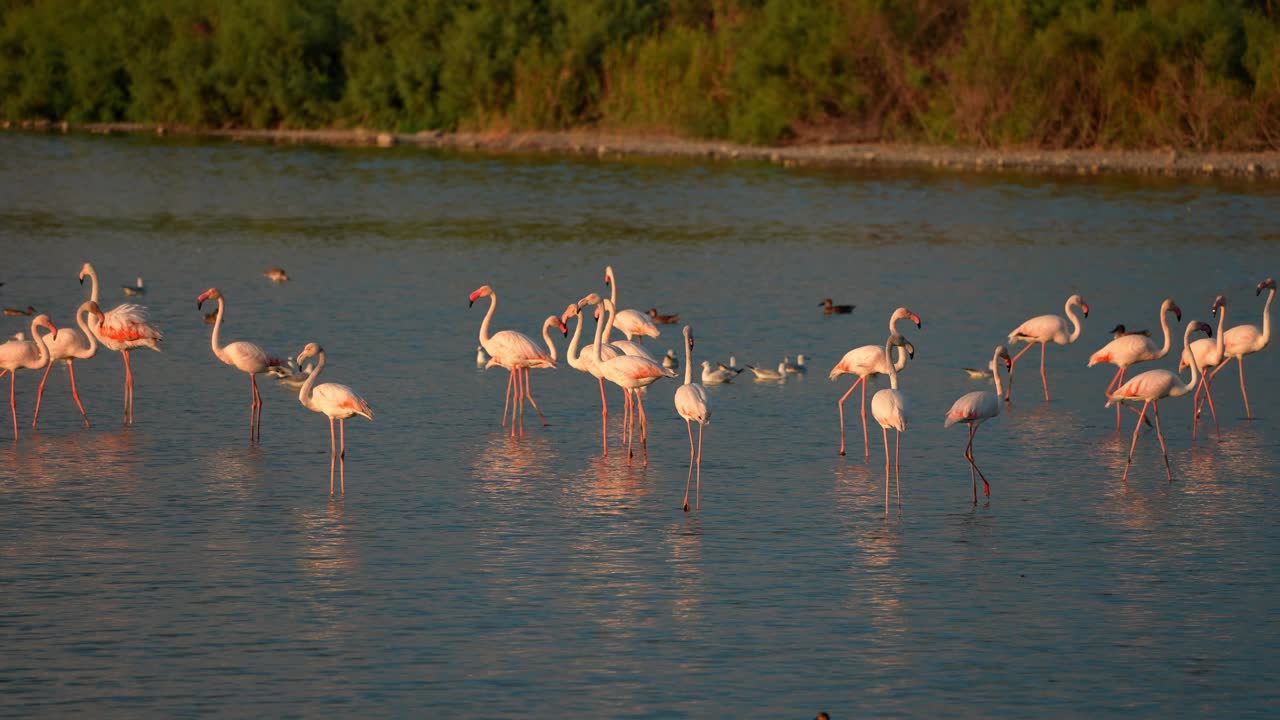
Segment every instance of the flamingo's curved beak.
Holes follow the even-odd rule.
[[[1089,314],[1089,308],[1087,303],[1082,303],[1081,306],[1082,312],[1084,317],[1087,318]]]
[[[1180,308],[1175,304],[1173,304],[1170,309],[1175,313],[1175,316],[1178,321],[1182,321],[1182,312]]]
[[[910,319],[915,323],[918,329],[922,329],[922,324],[921,320],[919,316],[914,313],[910,315]]]

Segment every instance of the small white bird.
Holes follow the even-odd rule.
[[[755,382],[785,382],[786,378],[786,363],[784,362],[779,364],[777,370],[773,370],[765,368],[758,368],[752,365],[746,365],[755,375]]]
[[[286,366],[276,366],[268,368],[267,374],[274,376],[283,385],[293,388],[300,388],[306,381],[313,369],[311,363],[299,370],[295,363],[294,358],[287,358]]]
[[[712,369],[709,362],[704,360],[701,364],[702,368],[702,373],[701,377],[703,385],[716,384],[724,384],[729,383],[738,374],[722,366]]]
[[[140,296],[146,293],[142,277],[136,277],[136,286],[122,286],[122,290],[125,296]]]
[[[489,359],[484,350],[483,346],[477,346],[476,363],[476,368],[485,369]]]
[[[966,368],[961,368],[967,375],[971,379],[992,379],[992,372],[989,370],[965,367]]]
[[[806,359],[804,354],[798,354],[797,359],[795,363],[790,363],[788,358],[784,358],[785,372],[795,374],[803,374],[807,373]]]
[[[669,369],[676,370],[679,366],[679,361],[673,349],[668,349],[665,356],[662,361],[663,366]]]

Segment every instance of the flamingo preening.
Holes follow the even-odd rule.
[[[686,351],[685,374],[684,384],[679,387],[675,393],[674,402],[677,412],[686,422],[690,445],[690,457],[689,476],[692,477],[695,464],[695,452],[691,427],[691,421],[698,421],[700,427],[696,455],[697,481],[695,499],[695,509],[700,509],[700,474],[702,439],[705,424],[709,422],[712,413],[709,399],[706,390],[702,385],[692,382],[692,351],[694,344],[694,338],[690,327],[686,325],[683,330]],[[683,507],[684,512],[689,512],[688,499],[690,484],[687,478]]]
[[[1065,303],[1064,310],[1071,323],[1070,329],[1066,319],[1056,315],[1042,315],[1028,319],[1010,333],[1007,340],[1010,344],[1017,342],[1027,342],[1026,347],[1012,358],[1012,363],[1009,375],[1009,385],[1004,399],[1010,402],[1013,383],[1013,371],[1019,358],[1035,344],[1041,345],[1041,374],[1045,397],[1045,401],[1049,402],[1049,394],[1045,369],[1045,355],[1047,344],[1051,342],[1062,345],[1074,343],[1079,337],[1082,329],[1080,321],[1073,312],[1073,307],[1079,306],[1087,319],[1089,311],[1088,304],[1077,294],[1072,294]]]
[[[1123,382],[1124,375],[1128,367],[1138,363],[1156,360],[1165,357],[1170,349],[1171,339],[1167,315],[1172,312],[1180,322],[1182,312],[1172,298],[1162,301],[1159,314],[1159,320],[1163,334],[1163,345],[1158,347],[1150,337],[1139,333],[1126,333],[1114,338],[1090,357],[1088,367],[1101,363],[1111,363],[1117,366],[1118,370],[1103,394],[1109,395],[1119,383]],[[1116,431],[1120,430],[1120,408],[1118,403],[1116,410]]]
[[[878,390],[872,398],[871,407],[873,417],[882,428],[885,453],[885,513],[889,514],[889,492],[890,466],[887,433],[888,428],[895,428],[894,474],[898,505],[901,508],[900,471],[900,434],[907,429],[908,419],[908,408],[906,398],[899,389],[898,374],[892,363],[887,363],[891,388]],[[907,342],[901,335],[891,334],[884,345],[884,357],[889,358],[891,346],[903,346]]]
[[[313,356],[317,356],[317,365],[304,382],[299,392],[299,401],[306,408],[326,415],[329,419],[331,439],[330,496],[334,494],[333,481],[335,455],[338,461],[341,494],[345,496],[345,419],[358,415],[374,420],[373,412],[367,402],[349,387],[335,383],[315,384],[326,363],[325,352],[316,342],[307,343],[295,360],[300,366],[304,360]],[[339,420],[339,443],[335,444],[334,419]]]
[[[1240,376],[1240,383],[1247,419],[1252,420],[1243,373],[1243,356],[1261,351],[1269,344],[1271,333],[1269,310],[1276,293],[1276,283],[1271,277],[1257,284],[1256,295],[1260,295],[1264,289],[1269,290],[1268,298],[1264,306],[1262,328],[1249,324],[1233,327],[1226,331],[1224,341],[1226,360],[1213,371],[1213,378],[1234,358],[1237,362]]]
[[[98,348],[98,339],[86,322],[88,316],[93,316],[100,326],[104,315],[96,302],[91,300],[83,302],[75,313],[75,320],[80,329],[63,328],[53,339],[47,341],[50,358],[39,386],[32,425],[32,430],[36,429],[45,385],[51,369],[56,361],[65,361],[69,372],[71,389],[75,403],[81,413],[86,427],[90,427],[90,422],[79,397],[75,379],[74,360],[93,358]]]
[[[1160,443],[1169,482],[1172,477],[1158,412],[1158,401],[1165,398],[1182,396],[1193,390],[1199,380],[1200,370],[1192,353],[1190,382],[1184,384],[1178,374],[1164,369],[1149,370],[1132,378],[1110,394],[1106,406],[1110,407],[1113,403],[1140,400],[1144,401],[1133,435],[1131,445],[1122,480],[1127,482],[1127,474],[1132,462],[1133,453],[1148,405],[1154,409],[1156,431]],[[1189,345],[1191,332],[1198,330],[1204,331],[1211,338],[1213,334],[1212,327],[1205,323],[1192,320],[1184,330],[1184,349]]]
[[[1225,358],[1224,327],[1227,301],[1223,295],[1217,295],[1210,312],[1218,319],[1217,333],[1215,339],[1199,338],[1183,349],[1178,369],[1179,373],[1190,365],[1193,357],[1200,369],[1200,379],[1193,397],[1193,424],[1192,443],[1196,440],[1199,417],[1203,408],[1201,397],[1202,391],[1209,405],[1214,423],[1216,436],[1221,440],[1220,430],[1216,416],[1216,411],[1211,394],[1211,379],[1209,370],[1222,364]]]
[[[862,386],[861,415],[864,439],[864,460],[869,458],[869,444],[866,420],[866,384],[869,379],[879,374],[887,374],[891,364],[896,372],[903,369],[909,356],[913,357],[914,351],[909,342],[898,346],[896,363],[891,361],[880,345],[865,345],[849,350],[829,373],[829,379],[833,381],[842,374],[856,374],[858,378],[838,402],[841,438],[839,454],[845,456],[845,435],[843,405],[848,396],[860,385]],[[891,315],[889,321],[889,335],[897,335],[896,322],[907,318],[915,323],[918,329],[922,325],[918,315],[903,307],[898,307]]]
[[[51,362],[46,338],[37,332],[38,328],[43,327],[51,330],[50,338],[56,340],[59,331],[46,314],[40,314],[33,317],[30,329],[32,340],[12,340],[0,345],[0,377],[9,372],[11,383],[10,400],[15,442],[18,438],[18,423],[16,409],[16,369],[41,369]]]
[[[973,494],[973,504],[977,503],[975,470],[978,477],[982,477],[985,497],[990,497],[989,483],[976,464],[972,449],[974,437],[979,426],[984,422],[999,415],[1002,389],[997,360],[1003,359],[1005,367],[1011,371],[1012,362],[1006,348],[1002,346],[997,346],[989,365],[995,385],[995,393],[988,391],[974,391],[966,394],[957,399],[947,413],[944,428],[959,423],[969,424],[969,436],[964,455],[971,467],[971,482]]]
[[[251,381],[251,442],[260,441],[260,426],[262,402],[255,375],[267,372],[269,368],[285,365],[284,361],[267,353],[258,345],[244,341],[233,342],[224,346],[219,346],[219,337],[225,309],[224,299],[218,288],[209,288],[197,297],[198,310],[206,300],[216,300],[218,304],[216,319],[211,334],[211,347],[215,356],[224,363],[249,374]]]
[[[91,329],[106,348],[121,353],[125,370],[124,423],[130,426],[133,422],[133,389],[134,385],[129,354],[132,350],[145,347],[160,352],[159,343],[163,336],[159,329],[148,320],[146,307],[126,303],[117,306],[103,315],[102,321]],[[80,272],[79,279],[82,285],[87,275],[91,281],[91,301],[99,302],[99,280],[92,264],[85,262]]]

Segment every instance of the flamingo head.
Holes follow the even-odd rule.
[[[1089,309],[1088,305],[1079,294],[1073,294],[1068,300],[1068,305],[1076,305],[1080,307],[1084,317],[1087,318],[1089,313]]]
[[[1224,295],[1219,294],[1215,299],[1211,311],[1212,315],[1216,318],[1220,309],[1226,307],[1226,299]]]
[[[1207,337],[1213,338],[1213,328],[1209,324],[1195,320],[1193,324],[1196,330],[1203,331]]]
[[[894,313],[891,319],[891,322],[898,319],[910,319],[918,328],[922,328],[921,320],[919,316],[905,307],[899,307]]]
[[[216,288],[209,288],[198,296],[197,301],[197,310],[202,307],[203,302],[211,300],[218,300],[222,298],[220,291]]]
[[[1182,312],[1179,306],[1171,299],[1166,299],[1164,302],[1164,312],[1173,312],[1178,321],[1181,321],[1182,317]]]
[[[614,281],[614,273],[611,265],[606,267],[605,274],[605,285],[611,285]]]
[[[81,284],[83,284],[85,276],[94,274],[94,269],[90,263],[86,262],[82,267],[79,274],[79,280]]]
[[[305,360],[324,352],[323,348],[314,342],[310,342],[296,355],[295,360],[298,366],[301,366]]]
[[[580,315],[580,307],[575,303],[570,303],[560,318],[562,322],[566,322],[571,318]]]
[[[92,317],[96,318],[100,325],[104,319],[104,314],[97,303],[93,301],[86,301],[81,306],[78,311],[83,311],[89,313]]]
[[[484,285],[472,292],[469,297],[469,308],[478,299],[484,297],[488,297],[493,295],[493,291],[491,287],[487,285]]]
[[[553,326],[560,330],[564,336],[567,336],[568,331],[567,326],[560,316],[550,314],[544,322],[544,328]]]
[[[1267,279],[1259,283],[1257,287],[1256,295],[1260,295],[1265,288],[1273,291],[1276,289],[1276,284],[1273,278],[1267,278]]]
[[[44,314],[40,314],[34,318],[32,324],[33,335],[34,337],[36,327],[45,327],[52,331],[51,337],[56,340],[58,332],[58,328],[54,325],[48,315]]]
[[[683,330],[683,333],[688,342],[688,346],[691,350],[694,346],[695,340],[690,326],[686,325]],[[670,357],[675,358],[674,350],[668,349],[667,354]]]
[[[1012,366],[1012,360],[1005,346],[998,346],[996,354],[997,358],[1003,359],[1007,371],[1010,370]]]

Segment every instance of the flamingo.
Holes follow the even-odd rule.
[[[1109,395],[1119,383],[1123,382],[1125,371],[1132,365],[1142,362],[1152,361],[1165,357],[1170,349],[1171,340],[1167,316],[1171,311],[1180,322],[1182,313],[1173,299],[1167,297],[1160,306],[1159,320],[1163,334],[1163,345],[1158,348],[1150,337],[1136,333],[1122,335],[1109,342],[1093,354],[1088,361],[1088,368],[1100,363],[1111,363],[1117,366],[1118,370],[1103,394]],[[1116,431],[1120,430],[1120,405],[1116,406]]]
[[[1182,396],[1193,390],[1199,378],[1200,371],[1193,352],[1191,356],[1191,379],[1185,385],[1176,373],[1163,369],[1150,370],[1133,377],[1108,396],[1107,408],[1114,403],[1130,400],[1144,400],[1133,435],[1131,445],[1122,480],[1126,481],[1141,426],[1149,405],[1154,409],[1156,429],[1165,463],[1168,480],[1172,481],[1166,446],[1161,429],[1157,402],[1164,398]],[[1211,338],[1213,334],[1212,326],[1193,319],[1184,330],[1184,349],[1190,344],[1190,334],[1197,330],[1203,331]]]
[[[1237,360],[1239,370],[1242,395],[1245,406],[1247,419],[1252,420],[1243,373],[1243,356],[1263,350],[1269,343],[1271,332],[1269,310],[1276,293],[1276,283],[1272,278],[1268,278],[1257,285],[1256,295],[1260,295],[1265,288],[1270,291],[1264,307],[1262,329],[1250,324],[1236,326],[1227,330],[1224,339],[1226,360],[1213,371],[1214,378],[1233,358]]]
[[[542,336],[549,352],[534,344],[536,350],[532,353],[517,357],[513,360],[515,369],[522,373],[515,378],[516,384],[516,402],[520,409],[520,419],[521,433],[523,433],[523,410],[522,401],[527,399],[537,412],[544,427],[548,424],[531,395],[528,370],[532,368],[555,368],[557,360],[556,348],[549,335],[550,328],[556,327],[567,336],[567,328],[559,316],[551,315],[544,320],[542,327]],[[487,366],[504,366],[503,361],[497,357],[491,358]],[[514,429],[516,408],[512,409],[513,431]],[[504,405],[504,423],[506,409]]]
[[[513,395],[518,408],[526,397],[533,403],[532,396],[522,389],[522,382],[527,372],[527,366],[521,364],[537,358],[547,367],[555,367],[555,360],[527,336],[515,330],[502,330],[490,336],[489,329],[497,304],[496,292],[488,285],[483,285],[469,295],[469,307],[482,297],[490,297],[490,305],[480,327],[478,339],[481,346],[492,358],[490,363],[502,366],[510,371],[502,422],[505,427],[507,405]],[[516,436],[516,420],[513,413],[511,435]],[[523,436],[522,411],[519,433]]]
[[[873,418],[881,425],[884,440],[886,481],[885,486],[885,511],[887,516],[889,509],[889,475],[890,471],[889,452],[887,441],[887,429],[895,428],[894,473],[898,504],[901,508],[900,477],[900,434],[907,429],[908,419],[908,409],[906,399],[899,387],[897,371],[891,362],[888,366],[891,388],[878,390],[872,398],[871,406]],[[907,341],[900,335],[889,335],[884,348],[884,356],[889,358],[891,346],[902,346]]]
[[[990,497],[989,483],[976,465],[972,450],[974,437],[979,426],[987,420],[998,416],[1000,412],[1000,399],[1003,393],[997,361],[1003,359],[1007,369],[1012,370],[1012,362],[1006,348],[1002,345],[996,347],[991,361],[989,365],[995,385],[995,394],[988,391],[976,391],[965,394],[955,401],[945,417],[944,428],[959,423],[969,424],[969,436],[965,451],[965,457],[971,467],[971,481],[973,493],[973,504],[977,504],[975,471],[983,481],[985,497]]]
[[[217,288],[209,288],[197,297],[197,308],[200,309],[204,301],[215,299],[218,303],[217,316],[211,334],[211,347],[215,356],[224,363],[250,375],[252,395],[251,402],[251,442],[260,441],[260,424],[262,400],[256,381],[256,375],[265,372],[270,368],[284,365],[283,361],[267,353],[260,347],[250,342],[238,341],[219,347],[219,337],[225,309],[223,296]]]
[[[345,495],[345,419],[359,415],[372,421],[375,417],[368,403],[348,386],[335,383],[315,384],[326,363],[325,350],[314,342],[307,344],[297,356],[298,365],[311,356],[317,357],[317,364],[299,391],[299,401],[305,407],[313,411],[325,414],[329,419],[331,440],[330,496],[333,497],[334,456],[338,458],[341,495]],[[335,445],[333,419],[339,419],[339,444]]]
[[[51,362],[46,338],[37,332],[37,328],[44,327],[52,331],[51,338],[57,340],[58,330],[46,314],[39,314],[33,318],[30,329],[32,340],[12,340],[0,345],[0,377],[9,372],[11,380],[10,400],[15,442],[18,438],[18,425],[16,409],[16,369],[41,369]]]
[[[94,357],[98,348],[97,338],[86,323],[86,316],[91,315],[97,319],[97,324],[102,324],[103,314],[97,303],[91,300],[83,302],[76,311],[75,319],[81,330],[65,328],[58,333],[56,339],[47,342],[50,358],[39,386],[33,419],[32,430],[36,429],[43,394],[48,375],[55,362],[61,360],[66,362],[70,376],[73,398],[82,415],[86,427],[90,427],[90,422],[79,397],[75,381],[73,360],[78,359],[88,359]]]
[[[1208,402],[1215,425],[1215,431],[1220,442],[1220,431],[1216,417],[1216,411],[1211,395],[1210,369],[1222,364],[1225,358],[1224,327],[1226,308],[1226,298],[1220,294],[1215,299],[1211,311],[1218,319],[1216,339],[1199,338],[1183,349],[1178,369],[1179,373],[1190,365],[1193,354],[1196,363],[1200,366],[1201,376],[1193,400],[1193,429],[1192,442],[1195,442],[1199,416],[1203,410],[1199,394],[1203,391]]]
[[[658,359],[643,346],[637,342],[625,339],[617,340],[609,339],[613,331],[609,331],[605,337],[604,348],[607,355],[610,347],[625,355],[642,358],[657,363]],[[595,319],[599,321],[601,313],[600,296],[594,292],[589,294],[579,301],[580,308],[588,304],[597,305],[594,313]],[[625,402],[624,407],[623,436],[625,436],[634,419],[632,415],[632,407],[630,402]],[[616,306],[610,305],[616,309],[607,311],[611,318],[606,324],[606,331],[617,319]],[[590,352],[584,355],[590,363]],[[624,398],[630,398],[629,394],[624,391]],[[640,388],[638,392],[645,392],[644,388]]]
[[[148,321],[146,307],[126,303],[117,306],[104,314],[102,321],[91,329],[106,348],[122,353],[125,375],[124,408],[124,424],[129,425],[133,424],[133,378],[129,354],[132,350],[145,347],[160,352],[159,343],[163,336],[158,327]],[[87,275],[91,281],[91,301],[99,302],[99,280],[92,264],[85,262],[78,277],[82,285]]]
[[[608,412],[604,384],[604,375],[594,361],[594,353],[580,352],[579,346],[583,324],[581,306],[593,297],[598,301],[599,295],[591,294],[578,303],[570,304],[561,319],[564,323],[571,317],[577,317],[577,322],[574,333],[566,351],[566,359],[570,366],[594,377],[598,380],[602,404],[602,455],[607,457],[607,420]],[[608,359],[624,354],[611,344],[602,346],[602,354]],[[624,404],[626,406],[627,392],[624,388]]]
[[[839,454],[845,455],[845,435],[843,405],[848,396],[860,385],[862,386],[861,413],[864,438],[864,460],[869,458],[869,444],[866,421],[866,385],[868,379],[880,374],[887,374],[891,363],[879,345],[864,345],[848,351],[829,373],[829,379],[833,381],[843,374],[856,374],[858,378],[838,402],[840,421],[841,440]],[[920,329],[921,321],[918,315],[903,307],[898,307],[891,315],[889,321],[889,335],[898,335],[895,322],[908,318]],[[913,357],[914,351],[909,342],[898,346],[896,363],[892,363],[895,371],[902,370],[909,356]]]
[[[677,388],[674,398],[674,404],[677,412],[686,422],[690,445],[690,463],[683,506],[685,512],[689,511],[688,497],[690,486],[689,480],[692,476],[695,463],[695,453],[691,428],[691,421],[699,421],[700,428],[696,455],[697,481],[695,500],[695,509],[700,509],[700,472],[702,437],[705,425],[709,422],[712,413],[708,396],[704,386],[692,382],[692,351],[694,340],[690,326],[686,325],[683,329],[686,353],[685,374],[684,384]]]
[[[602,351],[604,333],[611,331],[615,315],[612,301],[604,298],[601,302],[609,316],[605,327],[598,320],[593,350],[593,360],[600,369],[606,379],[629,392],[637,406],[637,416],[641,425],[642,447],[644,454],[644,462],[647,466],[647,419],[643,406],[641,390],[661,378],[676,377],[676,373],[651,360],[634,356],[622,355],[606,361]],[[632,443],[634,428],[634,422],[628,437],[628,459],[633,458]]]
[[[1012,358],[1012,363],[1009,375],[1009,385],[1004,400],[1011,401],[1013,371],[1019,358],[1036,343],[1041,344],[1041,372],[1046,402],[1050,401],[1044,364],[1047,342],[1052,342],[1063,345],[1073,343],[1078,339],[1082,329],[1080,321],[1073,312],[1073,306],[1079,306],[1087,319],[1089,311],[1087,303],[1077,294],[1073,294],[1065,303],[1064,310],[1073,327],[1068,335],[1068,322],[1058,315],[1042,315],[1028,319],[1010,333],[1007,340],[1011,344],[1015,342],[1027,342],[1026,347]]]
[[[614,322],[618,330],[624,333],[629,341],[647,336],[656,338],[660,336],[660,332],[651,318],[647,314],[634,310],[623,309],[615,310],[616,314]],[[606,267],[605,276],[605,283],[611,286],[611,300],[615,308],[617,307],[617,284],[612,265]]]

